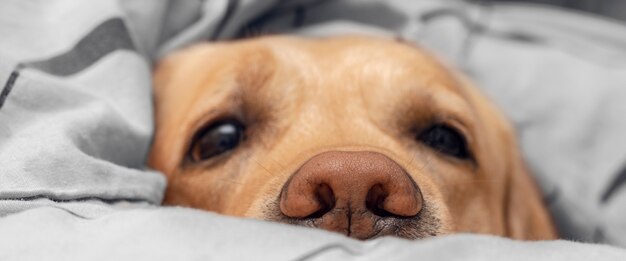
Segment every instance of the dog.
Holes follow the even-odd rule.
[[[555,239],[557,235],[537,188],[525,167],[511,126],[492,103],[465,79],[416,46],[397,39],[351,36],[312,39],[286,36],[265,36],[237,41],[199,44],[169,55],[156,66],[154,80],[156,130],[148,164],[168,176],[168,184],[164,204],[192,207],[225,214],[324,229],[362,240],[385,236],[413,239],[456,233],[481,233],[528,240]]]

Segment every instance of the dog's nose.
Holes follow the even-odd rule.
[[[423,202],[421,193],[417,185],[401,166],[388,157],[380,153],[365,151],[355,152],[335,151],[318,154],[309,160],[294,174],[284,186],[280,198],[280,209],[284,215],[292,218],[312,220],[317,227],[339,232],[359,238],[366,238],[375,232],[374,226],[377,221],[386,218],[403,218],[416,216],[420,212]]]

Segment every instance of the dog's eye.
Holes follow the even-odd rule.
[[[238,146],[244,137],[242,124],[236,121],[223,121],[211,125],[206,128],[201,129],[193,138],[191,147],[189,153],[189,158],[195,162],[200,162],[232,150]]]
[[[470,155],[468,151],[466,142],[463,136],[456,130],[450,127],[443,125],[434,125],[419,134],[417,138],[420,141],[437,151],[461,159],[468,159]]]

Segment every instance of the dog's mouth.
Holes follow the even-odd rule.
[[[279,203],[275,201],[266,205],[266,210],[264,214],[264,219],[270,221],[314,228],[318,228],[342,234],[346,236],[361,240],[366,240],[386,236],[391,236],[409,239],[418,239],[436,236],[443,233],[440,220],[434,212],[432,206],[424,205],[418,214],[412,217],[400,217],[373,212],[369,210],[346,206],[334,208],[324,213],[310,216],[303,218],[295,218],[282,215],[280,211]]]

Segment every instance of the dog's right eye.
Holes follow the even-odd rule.
[[[195,134],[189,151],[189,159],[194,162],[200,162],[212,158],[230,151],[236,148],[244,138],[244,129],[242,124],[237,121],[231,120],[216,123],[202,129]]]
[[[443,125],[434,125],[424,131],[416,138],[428,146],[439,152],[461,159],[468,159],[471,157],[467,147],[467,143],[463,135],[453,128]]]

